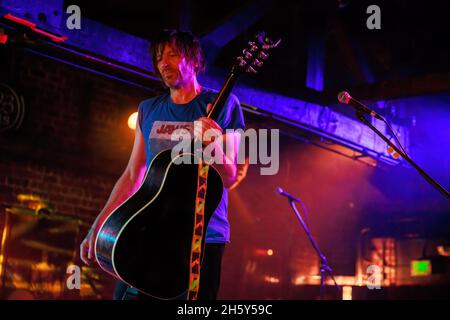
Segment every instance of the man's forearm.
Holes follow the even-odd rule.
[[[237,168],[235,162],[227,156],[220,145],[216,144],[214,148],[215,153],[214,158],[218,160],[222,160],[218,164],[215,160],[212,165],[215,167],[220,174],[223,180],[224,186],[225,188],[229,188],[236,180],[237,172]]]

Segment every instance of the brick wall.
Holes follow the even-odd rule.
[[[139,102],[155,94],[101,75],[90,73],[56,61],[17,49],[3,48],[1,66],[1,81],[7,84],[24,97],[25,103],[25,116],[20,129],[3,132],[0,136],[0,172],[1,204],[7,206],[13,205],[16,194],[31,192],[44,197],[53,205],[58,213],[74,215],[90,220],[98,213],[106,200],[115,182],[127,163],[135,133],[127,127],[127,117],[136,110]]]
[[[127,127],[128,116],[136,110],[139,102],[154,95],[155,91],[137,88],[106,76],[82,70],[72,66],[13,47],[0,47],[0,82],[7,85],[24,98],[25,106],[25,115],[21,126],[16,130],[9,130],[0,133],[0,209],[20,205],[16,196],[20,194],[32,194],[42,197],[57,215],[78,217],[88,224],[92,222],[103,207],[117,179],[125,167],[131,150],[135,132]],[[102,274],[104,288],[103,297],[108,299],[112,293],[112,278]],[[87,230],[86,227],[81,229],[82,237]],[[0,228],[3,224],[3,217],[0,222]],[[73,250],[78,250],[78,243]],[[74,262],[81,264],[79,260]]]

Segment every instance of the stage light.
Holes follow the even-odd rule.
[[[266,275],[265,277],[264,275],[264,281],[270,283],[280,283],[280,279],[276,277]]]
[[[3,281],[4,274],[6,265],[5,252],[6,246],[6,242],[9,236],[10,228],[10,221],[9,223],[10,216],[8,211],[6,211],[4,221],[2,233],[0,244],[0,281],[4,282]]]
[[[352,287],[350,286],[343,286],[342,289],[342,300],[352,300]]]
[[[436,249],[439,255],[449,257],[450,255],[450,247],[442,245],[440,245],[436,247]]]
[[[5,15],[4,14],[3,18],[14,22],[30,28],[33,32],[40,34],[51,39],[52,41],[57,42],[63,42],[69,39],[65,36],[60,36],[46,31],[38,27],[32,22],[25,19],[19,18],[9,13]]]
[[[257,256],[262,257],[273,256],[274,254],[274,250],[272,249],[260,248],[258,248],[254,250],[254,255]]]
[[[8,35],[1,33],[0,34],[0,44],[6,44],[6,43],[8,39]]]
[[[128,119],[128,127],[133,130],[137,129],[136,128],[136,127],[138,112],[135,112],[131,114]]]

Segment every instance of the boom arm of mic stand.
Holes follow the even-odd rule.
[[[379,136],[401,156],[409,163],[423,176],[425,180],[429,183],[449,200],[450,198],[450,194],[437,182],[422,169],[410,158],[406,154],[399,150],[400,149],[388,139],[375,127],[367,120],[361,112],[355,112],[362,123],[366,124],[370,128]]]

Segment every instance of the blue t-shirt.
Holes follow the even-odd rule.
[[[162,95],[145,100],[140,103],[138,111],[138,122],[143,135],[146,148],[146,162],[147,168],[152,160],[161,150],[170,149],[175,146],[178,142],[171,139],[171,134],[178,129],[186,129],[193,135],[194,121],[206,115],[206,108],[208,103],[213,103],[217,96],[217,91],[205,88],[190,102],[186,104],[174,104],[168,92]],[[211,217],[206,234],[206,243],[218,243],[229,242],[230,235],[227,209],[228,207],[228,194],[226,189],[224,188],[223,196],[215,212]],[[242,110],[236,95],[230,94],[223,109],[216,120],[223,130],[230,129],[244,129],[244,120]]]

